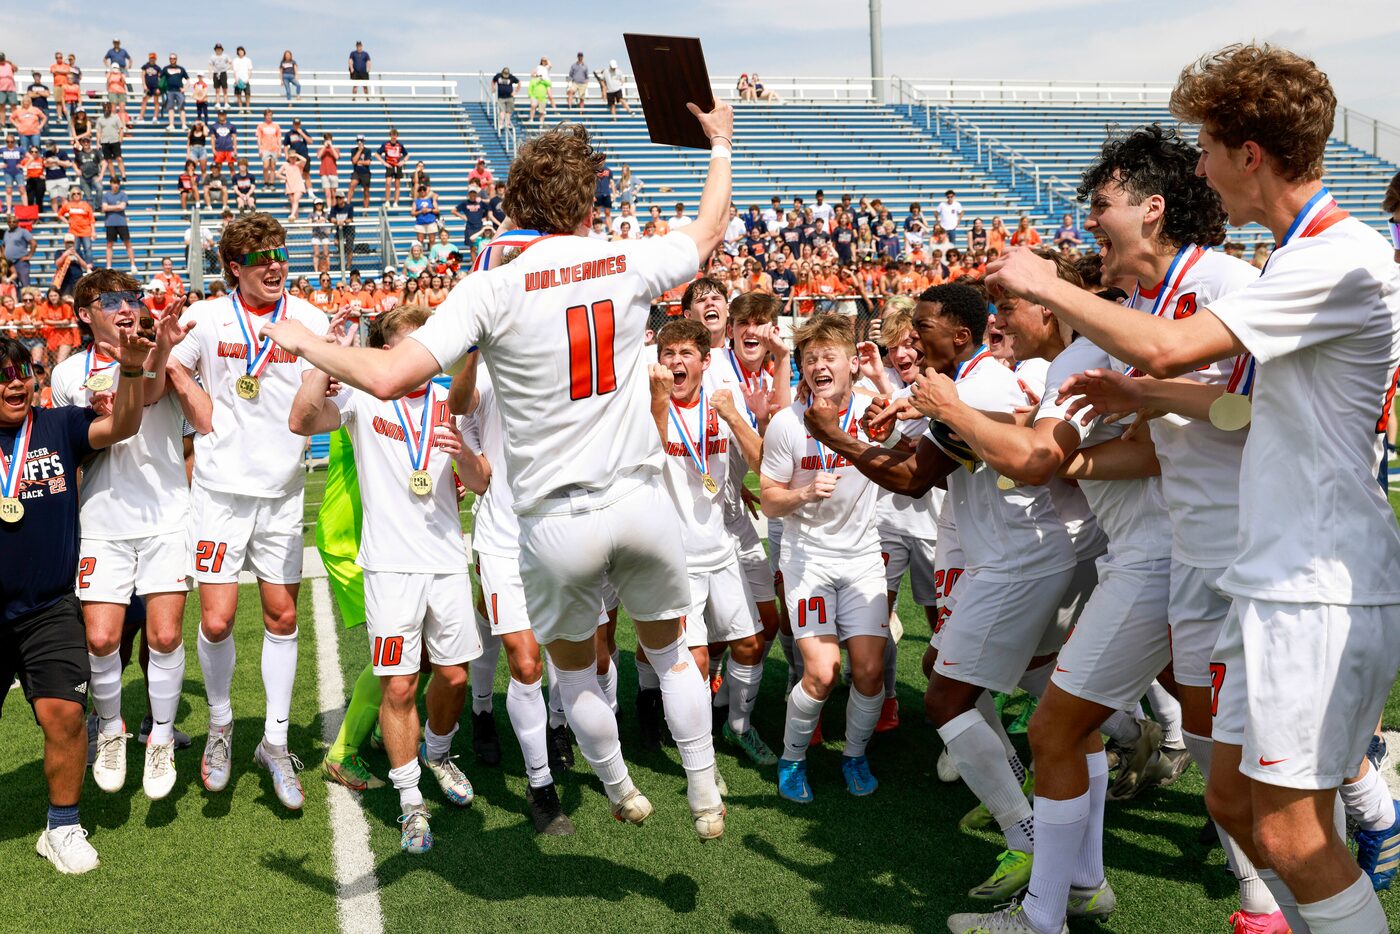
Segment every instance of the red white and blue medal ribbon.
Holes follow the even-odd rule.
[[[246,375],[255,379],[259,378],[270,361],[275,345],[271,339],[265,338],[258,340],[255,336],[251,316],[241,302],[237,290],[230,297],[235,310],[235,317],[239,325],[247,350],[245,361]],[[274,307],[268,320],[268,324],[276,324],[284,317],[286,306],[286,296],[284,292]]]
[[[688,455],[699,471],[706,492],[712,495],[718,491],[718,485],[708,470],[707,428],[708,424],[708,409],[705,392],[702,386],[697,407],[699,418],[699,428],[700,440],[698,444],[691,436],[683,418],[679,414],[675,403],[671,402],[669,408],[670,418]]]
[[[1197,245],[1188,243],[1182,246],[1175,255],[1159,288],[1150,310],[1150,314],[1155,317],[1162,317],[1171,305],[1171,301],[1189,271],[1207,251]],[[1140,295],[1140,286],[1136,284],[1128,305],[1135,308]],[[1130,365],[1125,372],[1126,376],[1134,377],[1143,375],[1144,371]]]
[[[765,388],[764,372],[761,366],[756,376],[751,376],[744,367],[735,354],[731,346],[726,350],[735,374],[740,378],[749,392]],[[758,420],[750,409],[749,418],[752,426],[756,428]]]
[[[546,236],[539,231],[518,229],[508,231],[495,238],[481,250],[472,266],[472,272],[482,271],[492,268],[499,261],[493,259],[498,248],[503,256],[505,249],[523,249]]]
[[[425,392],[423,408],[416,433],[406,399],[395,400],[392,404],[398,421],[403,433],[411,467],[415,472],[426,471],[429,461],[432,447],[431,440],[431,422],[434,399],[433,391],[431,385]]]
[[[94,367],[95,353],[95,348],[89,348],[85,355],[84,372],[84,386],[91,391],[96,392],[104,391],[113,385],[114,378],[106,373],[117,366],[118,361],[111,360],[104,364]]]
[[[827,472],[834,469],[835,456],[829,456],[825,447],[818,439],[813,438],[816,447],[819,460],[820,472]],[[848,434],[854,414],[854,392],[848,400],[845,417],[839,422],[839,427],[842,434]]]
[[[0,449],[0,520],[8,522],[17,522],[23,515],[23,508],[18,497],[33,430],[34,413],[32,408],[26,412],[25,421],[17,432],[9,458]]]
[[[1329,190],[1324,186],[1313,195],[1294,219],[1286,232],[1282,242],[1276,245],[1276,250],[1287,245],[1294,240],[1318,235],[1336,223],[1350,216],[1348,212],[1342,210],[1330,194]],[[1261,274],[1267,270],[1267,261]]]
[[[955,383],[965,376],[970,374],[983,360],[990,358],[991,354],[986,345],[983,344],[972,357],[956,366],[953,378]]]

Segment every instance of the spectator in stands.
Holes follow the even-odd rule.
[[[1262,270],[1267,263],[1270,253],[1270,248],[1266,245],[1262,243],[1255,246],[1250,263],[1256,268]]]
[[[249,212],[256,210],[256,181],[249,168],[249,164],[247,158],[240,158],[237,163],[237,169],[231,181],[235,195],[237,209],[240,213]]]
[[[0,53],[0,124],[8,123],[10,112],[19,105],[18,87],[16,82],[17,68],[13,62],[7,59],[5,53]]]
[[[404,259],[403,267],[405,274],[412,279],[422,274],[428,268],[428,259],[420,242],[411,243],[408,257]]]
[[[52,78],[55,97],[54,103],[56,116],[60,118],[66,118],[66,108],[63,91],[68,82],[70,70],[62,52],[54,52],[54,62],[48,67]]]
[[[265,189],[270,190],[274,188],[273,180],[276,172],[277,160],[280,154],[283,135],[280,125],[274,121],[272,109],[264,109],[263,120],[255,128],[259,154],[262,164],[262,181]]]
[[[207,170],[209,129],[206,123],[201,119],[197,119],[190,128],[187,135],[187,149],[186,158],[196,164],[201,174]]]
[[[988,233],[983,224],[982,218],[975,218],[968,233],[968,250],[978,252],[984,252],[988,246]]]
[[[753,89],[756,100],[765,100],[773,102],[780,102],[779,96],[775,91],[765,88],[758,73],[752,73],[752,79]]]
[[[615,239],[636,239],[640,237],[640,222],[633,212],[633,205],[624,203],[621,208],[620,213],[612,218],[610,227]],[[625,223],[628,227],[630,233],[625,236],[620,231]]]
[[[109,189],[102,194],[101,205],[105,231],[106,247],[105,268],[113,268],[113,244],[120,240],[124,243],[131,272],[135,274],[137,270],[126,213],[128,205],[128,198],[122,187],[122,179],[114,174],[109,181]]]
[[[60,281],[58,276],[62,275],[69,288],[62,293],[57,285],[51,287],[46,291],[45,299],[37,304],[36,311],[50,360],[55,364],[62,362],[81,344],[81,336],[76,326],[76,317],[70,303],[72,287],[82,275],[79,257],[69,249],[59,259],[64,264],[55,278],[55,282]]]
[[[639,197],[644,187],[644,182],[640,179],[633,175],[630,165],[624,163],[621,168],[619,176],[612,184],[613,196],[619,204],[628,203],[634,204]]]
[[[429,267],[430,271],[444,272],[450,264],[450,257],[456,250],[452,245],[450,235],[445,225],[439,223],[439,229],[428,253],[429,261]]]
[[[99,201],[101,194],[104,163],[98,152],[94,150],[89,139],[83,138],[77,145],[70,157],[75,168],[79,185],[83,196],[90,204]]]
[[[298,65],[290,50],[284,50],[279,66],[279,71],[284,92],[288,101],[293,100],[293,89],[295,89],[295,99],[301,100],[302,88],[299,78]]]
[[[436,195],[425,184],[419,184],[416,189],[411,210],[414,220],[414,230],[419,244],[429,243],[437,234],[440,211]]]
[[[357,135],[356,144],[351,156],[352,177],[348,187],[347,196],[347,201],[353,204],[353,197],[357,188],[362,190],[363,207],[368,209],[370,205],[370,192],[372,180],[371,174],[373,159],[367,148],[364,135]]]
[[[1222,245],[1222,250],[1225,254],[1237,259],[1244,260],[1244,244],[1233,241],[1227,241]]]
[[[25,89],[25,93],[32,99],[33,103],[44,115],[47,123],[49,115],[50,88],[43,83],[41,72],[35,71],[32,75],[31,83]]]
[[[319,272],[329,271],[330,267],[331,226],[325,201],[317,198],[309,217],[311,242],[313,258],[313,269]]]
[[[32,95],[26,94],[20,106],[10,110],[9,119],[19,136],[20,145],[25,149],[42,147],[42,132],[48,121],[45,113],[36,106]]]
[[[158,122],[163,115],[164,101],[160,91],[162,72],[155,52],[151,52],[140,70],[143,89],[143,96],[140,108],[138,112],[138,121],[144,122],[147,104],[151,104],[152,114],[151,122]]]
[[[352,265],[355,244],[354,207],[345,193],[337,191],[328,215],[336,236],[342,259],[341,267],[348,267]]]
[[[199,72],[191,86],[191,97],[195,104],[197,121],[201,122],[207,125],[209,120],[209,99],[210,89],[204,72]]]
[[[38,306],[39,290],[32,288],[22,288],[20,294],[20,302],[14,313],[13,321],[17,328],[16,337],[30,353],[31,361],[36,364],[43,362],[47,354],[47,345],[42,333],[38,316]]]
[[[74,238],[75,249],[85,262],[92,263],[92,239],[94,235],[95,219],[93,206],[84,198],[83,192],[79,189],[75,188],[70,190],[68,198],[58,206],[59,217],[67,221],[69,234]]]
[[[470,251],[474,237],[485,227],[486,216],[486,205],[482,201],[477,190],[469,189],[466,198],[454,206],[451,212],[453,216],[461,218],[464,222],[463,243]]]
[[[30,147],[21,161],[21,165],[25,178],[25,204],[33,206],[37,212],[43,209],[46,190],[45,167],[44,157],[38,147]]]
[[[75,55],[70,52],[65,60],[68,67],[68,78],[61,92],[63,107],[61,113],[65,112],[71,116],[75,108],[80,107],[82,70],[77,64]]]
[[[660,207],[654,204],[649,207],[650,217],[644,222],[643,237],[647,236],[648,231],[657,236],[664,236],[669,233],[670,227],[662,217]]]
[[[339,150],[334,146],[332,133],[326,131],[323,135],[323,142],[317,154],[318,166],[322,192],[327,204],[334,204],[335,197],[339,190],[338,171]]]
[[[883,225],[877,245],[878,253],[888,259],[893,260],[897,258],[900,252],[900,243],[892,222],[888,222]]]
[[[228,194],[227,185],[220,166],[216,163],[205,178],[204,187],[204,194],[205,204],[212,210],[215,206],[215,201],[217,198],[219,209],[226,209],[228,205]]]
[[[667,221],[670,230],[677,230],[690,224],[694,220],[685,215],[683,202],[676,202],[674,206],[674,214]]]
[[[21,147],[17,135],[11,132],[5,134],[5,144],[0,150],[0,181],[3,181],[5,201],[3,211],[4,215],[11,213],[16,205],[25,203],[22,162],[25,152]]]
[[[962,204],[957,200],[955,191],[950,189],[945,192],[945,200],[935,208],[938,224],[950,235],[957,229],[961,222],[964,212]]]
[[[385,174],[384,200],[387,205],[397,207],[399,203],[399,190],[403,175],[403,168],[408,156],[408,149],[400,142],[397,128],[390,128],[388,140],[381,144],[376,155],[376,160],[384,166]]]
[[[414,275],[407,278],[401,292],[399,303],[400,307],[418,307],[427,308],[426,293],[421,290],[418,276]]]
[[[474,185],[478,187],[492,183],[494,179],[490,171],[484,158],[478,158],[474,168],[468,173],[467,180],[469,187]]]
[[[66,199],[72,183],[68,173],[74,166],[71,160],[61,153],[56,143],[50,143],[44,155],[44,172],[45,196],[49,199],[53,213],[57,216],[59,205]]]
[[[421,185],[426,187],[431,194],[435,194],[430,175],[427,169],[425,162],[420,160],[415,165],[410,178],[408,188],[411,193],[415,193]]]
[[[826,201],[823,189],[818,189],[815,193],[815,201],[810,210],[814,219],[822,221],[829,231],[832,227],[836,209]]]
[[[298,221],[300,201],[307,191],[305,172],[305,160],[296,150],[288,149],[278,171],[284,183],[284,192],[287,196],[289,207],[288,222]]]
[[[212,86],[216,106],[220,108],[228,108],[228,100],[229,78],[233,65],[233,61],[226,53],[221,43],[215,43],[212,54],[209,59],[209,73],[212,78]]]
[[[86,111],[80,108],[72,108],[69,114],[69,131],[71,145],[76,146],[80,140],[90,139],[92,132],[92,123]]]
[[[511,121],[514,110],[515,98],[520,82],[511,72],[508,67],[503,67],[492,79],[496,94],[496,126],[498,129]]]
[[[992,220],[991,227],[987,234],[987,248],[990,254],[997,255],[1003,253],[1010,238],[1010,234],[1005,227],[1001,217],[995,216]]]
[[[121,40],[113,39],[111,48],[104,53],[103,60],[104,65],[115,66],[124,73],[129,69],[131,62],[131,57],[128,51],[121,46]]]
[[[756,101],[757,97],[752,80],[747,73],[742,73],[739,77],[736,84],[736,91],[741,101]]]
[[[125,74],[116,64],[109,66],[106,81],[106,90],[107,106],[121,118],[125,118],[127,114],[128,87]]]
[[[574,63],[570,65],[568,76],[568,86],[566,94],[566,106],[576,105],[578,112],[583,113],[590,69],[585,63],[584,52],[579,52]]]
[[[617,60],[610,60],[608,68],[600,73],[595,73],[604,89],[610,116],[615,118],[617,114],[617,108],[620,104],[627,113],[631,113],[630,106],[625,97],[625,76],[619,71]]]
[[[209,134],[212,138],[213,144],[213,160],[215,167],[225,163],[232,168],[237,163],[237,129],[228,119],[227,112],[221,109],[217,114],[215,123],[209,128]]]
[[[153,276],[153,281],[160,285],[167,298],[175,298],[185,294],[186,288],[183,278],[175,271],[173,261],[167,257],[161,260],[161,269]]]
[[[310,147],[313,141],[303,127],[301,117],[294,117],[290,128],[283,134],[282,141],[284,149],[290,149],[300,156],[305,190],[309,190],[311,186],[310,165]]]
[[[539,63],[533,71],[528,89],[528,95],[530,102],[530,111],[529,118],[536,121],[537,126],[542,126],[549,106],[552,102],[552,82],[550,72],[550,61],[543,56]]]
[[[1063,251],[1071,249],[1077,249],[1082,243],[1082,238],[1080,232],[1074,225],[1072,215],[1066,214],[1062,216],[1061,227],[1057,229],[1054,238],[1056,248]]]
[[[162,71],[165,88],[165,107],[167,122],[167,132],[175,132],[175,120],[178,115],[181,132],[187,128],[187,119],[185,113],[184,83],[189,80],[189,74],[185,68],[179,64],[176,53],[170,53],[168,63]]]
[[[1022,214],[1019,219],[1017,230],[1011,234],[1010,243],[1014,246],[1038,246],[1043,240],[1030,221],[1028,215]]]
[[[192,160],[186,160],[184,169],[177,178],[178,193],[182,211],[188,211],[192,201],[195,208],[201,207],[201,187],[196,165]]]
[[[234,90],[235,104],[242,103],[245,112],[249,110],[251,105],[251,77],[253,69],[253,63],[247,55],[244,47],[238,46],[236,52],[232,67],[234,79]]]
[[[30,263],[38,244],[31,231],[20,226],[16,217],[12,214],[6,218],[7,228],[3,236],[3,257],[14,269],[18,286],[22,289],[30,286]]]
[[[364,49],[363,42],[357,41],[354,49],[348,55],[348,68],[351,84],[352,100],[355,95],[357,88],[356,82],[363,82],[364,95],[369,96],[369,86],[371,63],[370,54]]]

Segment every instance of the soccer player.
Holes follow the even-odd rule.
[[[789,691],[783,755],[778,764],[778,792],[784,799],[810,804],[814,797],[807,779],[806,752],[822,708],[837,678],[842,646],[850,654],[852,671],[842,769],[849,792],[860,797],[878,788],[865,752],[883,705],[883,665],[889,625],[878,533],[875,527],[876,489],[826,437],[854,435],[870,396],[852,391],[857,365],[851,321],[835,314],[816,316],[793,333],[810,405],[795,403],[775,415],[765,436],[760,491],[764,514],[786,519],[780,564],[793,611],[793,634],[805,665],[802,680]]]
[[[1240,383],[1211,402],[1206,414],[1219,427],[1251,426],[1241,465],[1238,551],[1215,586],[1233,599],[1211,660],[1215,708],[1208,803],[1213,817],[1249,854],[1295,932],[1378,934],[1388,928],[1381,905],[1332,823],[1337,786],[1360,765],[1400,660],[1400,635],[1390,623],[1400,599],[1400,529],[1374,478],[1380,454],[1379,436],[1400,360],[1400,275],[1386,241],[1337,206],[1320,181],[1336,100],[1327,78],[1313,63],[1283,49],[1248,44],[1219,50],[1185,69],[1172,95],[1173,114],[1200,127],[1198,171],[1219,195],[1232,224],[1258,222],[1274,235],[1276,247],[1258,279],[1180,319],[1140,314],[1061,285],[1042,259],[1019,250],[990,264],[991,281],[1046,308],[1112,355],[1156,377],[1174,377],[1218,361],[1249,355],[1255,368],[1252,403]],[[1080,379],[1061,389],[1094,389]]]
[[[329,377],[316,369],[305,372],[288,416],[290,430],[303,437],[349,426],[361,486],[363,527],[357,564],[364,569],[366,620],[374,671],[383,684],[380,719],[391,769],[388,776],[400,795],[401,850],[420,854],[432,848],[433,838],[419,783],[422,767],[432,773],[450,803],[469,807],[475,797],[471,783],[452,760],[451,745],[466,700],[468,662],[483,652],[471,611],[471,589],[454,479],[454,460],[466,487],[479,495],[486,490],[491,470],[481,456],[465,446],[456,418],[449,413],[446,393],[429,381],[398,399],[386,402],[345,386],[328,398]],[[431,314],[425,309],[406,305],[376,317],[368,341],[373,349],[393,348],[424,324]],[[428,718],[421,745],[416,698],[421,660],[425,655],[433,671],[426,697]],[[331,333],[342,347],[355,341],[357,328],[344,325],[343,316],[332,322]]]
[[[93,778],[101,790],[114,793],[125,783],[127,731],[121,714],[123,625],[133,593],[144,601],[145,639],[151,653],[146,677],[153,721],[144,756],[143,789],[153,801],[167,796],[175,782],[173,726],[186,666],[182,630],[189,566],[187,542],[188,490],[184,472],[182,429],[185,421],[176,395],[167,392],[167,364],[172,347],[189,331],[179,325],[179,298],[154,322],[156,345],[145,367],[153,377],[140,383],[146,408],[138,435],[109,448],[84,468],[80,514],[82,535],[76,588],[83,607],[91,673],[89,690],[99,720]],[[135,334],[148,312],[141,302],[141,283],[129,274],[103,269],[84,275],[74,292],[80,326],[91,334],[94,346],[54,367],[52,386],[54,405],[94,407],[106,401],[119,379],[117,363],[98,348],[117,344],[119,334]],[[203,408],[207,419],[207,395],[190,383],[184,390],[204,397]]]
[[[521,231],[499,238],[477,261],[487,267],[503,251],[510,261],[464,279],[420,332],[387,352],[331,346],[292,321],[272,328],[275,341],[346,383],[387,398],[414,388],[479,345],[497,391],[508,439],[507,468],[521,526],[521,574],[530,621],[558,670],[568,719],[583,753],[603,782],[616,818],[642,823],[653,808],[633,783],[622,758],[615,719],[597,681],[594,638],[604,570],[636,623],[639,640],[659,675],[666,715],[688,777],[688,798],[698,835],[712,839],[723,832],[724,810],[716,787],[707,693],[686,647],[679,619],[689,602],[679,521],[658,476],[664,455],[649,416],[649,393],[641,357],[651,298],[686,281],[721,242],[731,183],[732,108],[721,102],[707,115],[691,105],[713,147],[698,220],[665,237],[617,244],[588,238],[596,176],[603,162],[580,127],[563,128],[542,134],[520,147],[505,196],[505,211]]]
[[[665,324],[656,337],[658,362],[651,367],[652,413],[666,453],[663,475],[680,517],[691,599],[684,626],[687,642],[704,672],[710,668],[710,646],[728,647],[730,655],[727,671],[731,702],[722,732],[727,740],[743,749],[752,761],[767,766],[778,761],[750,721],[761,681],[766,643],[738,557],[737,543],[724,524],[724,496],[730,474],[761,463],[762,440],[728,389],[709,390],[703,383],[713,360],[707,327],[692,320],[684,319]],[[638,662],[638,677],[641,690],[658,690],[658,676],[650,662]]]
[[[280,321],[296,320],[318,337],[326,332],[326,316],[308,302],[284,292],[289,268],[283,227],[269,215],[254,212],[231,221],[221,233],[219,252],[230,294],[194,303],[185,312],[181,322],[195,327],[171,354],[171,364],[197,375],[212,401],[212,431],[196,436],[195,467],[190,499],[189,541],[202,602],[198,652],[209,707],[210,727],[200,767],[206,789],[224,791],[231,777],[233,718],[231,690],[237,651],[231,637],[238,601],[238,574],[247,565],[258,578],[264,625],[261,670],[266,700],[264,736],[254,751],[254,762],[271,773],[276,797],[286,808],[299,809],[305,800],[296,771],[300,764],[288,749],[288,725],[297,661],[297,603],[303,556],[303,441],[287,429],[287,418],[306,364],[262,335],[262,330]]]

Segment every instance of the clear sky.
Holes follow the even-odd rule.
[[[869,73],[868,5],[862,0],[693,0],[685,5],[636,0],[587,3],[547,0],[499,5],[423,0],[392,4],[371,0],[246,0],[230,4],[104,3],[52,0],[42,4],[7,3],[0,7],[0,50],[21,63],[48,62],[57,48],[78,53],[80,63],[93,64],[116,36],[136,55],[174,51],[196,64],[204,63],[214,40],[246,46],[258,67],[271,67],[289,45],[304,69],[341,69],[354,40],[364,40],[377,69],[478,71],[507,65],[525,72],[544,54],[560,67],[582,49],[594,68],[624,57],[622,31],[700,36],[712,74],[865,75]],[[1219,45],[1253,39],[1274,42],[1311,56],[1332,76],[1342,104],[1400,126],[1400,87],[1394,63],[1400,40],[1396,0],[1350,0],[1331,6],[1308,0],[1177,0],[1171,3],[1094,0],[1000,0],[996,3],[884,0],[885,72],[908,77],[1102,81],[1171,81],[1186,62]]]

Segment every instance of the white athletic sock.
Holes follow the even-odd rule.
[[[1007,759],[1018,782],[1024,782],[1026,770],[1014,746],[1010,740],[1000,716],[996,710],[994,699],[990,691],[984,691],[978,696],[976,707],[1001,742]]]
[[[1350,886],[1338,893],[1321,901],[1298,905],[1298,910],[1309,926],[1313,934],[1385,934],[1389,930],[1386,916],[1368,876],[1362,873]]]
[[[635,659],[639,690],[648,689],[654,689],[659,690],[660,686],[659,677],[649,661]]]
[[[818,700],[811,697],[800,682],[789,691],[784,732],[784,758],[790,761],[804,761],[825,700]]]
[[[522,751],[529,787],[539,788],[553,783],[549,769],[546,741],[546,721],[547,717],[540,680],[528,685],[512,678],[508,687],[506,699],[507,713]]]
[[[896,696],[897,666],[897,644],[893,638],[888,638],[884,653],[884,668],[883,672],[884,684],[884,698],[892,698]]]
[[[692,812],[720,806],[720,797],[714,776],[715,758],[711,733],[711,719],[708,687],[682,637],[670,645],[660,648],[646,647],[646,653],[659,677],[666,720],[688,778],[688,797]]]
[[[231,633],[221,642],[209,642],[201,628],[197,641],[197,655],[205,685],[211,726],[224,726],[232,723],[231,687],[236,659],[236,647]]]
[[[1088,775],[1088,807],[1084,838],[1075,858],[1071,880],[1075,886],[1094,887],[1104,880],[1103,841],[1106,794],[1109,773],[1106,754],[1101,750],[1085,756]],[[1038,849],[1041,839],[1037,828]],[[1037,807],[1040,800],[1038,796],[1034,801]]]
[[[388,774],[392,786],[399,791],[401,813],[406,813],[411,807],[423,805],[423,798],[419,786],[421,771],[418,759],[415,757],[404,765],[396,768],[391,768]]]
[[[483,647],[482,655],[468,663],[471,694],[471,710],[474,715],[492,711],[494,707],[494,679],[502,646],[501,640],[491,634],[489,624],[480,615],[476,613],[476,623]]]
[[[1037,796],[1034,802],[1036,857],[1027,894],[1022,904],[1026,916],[1033,926],[1044,931],[1060,931],[1067,915],[1068,896],[1085,836],[1089,831],[1091,804],[1091,792],[1086,792],[1074,798],[1060,801]],[[1090,884],[1097,885],[1101,878]]]
[[[96,656],[89,653],[90,669],[89,690],[99,721],[99,731],[107,736],[122,732],[121,701],[121,689],[122,669],[119,649],[105,656]]]
[[[599,683],[605,698],[611,710],[616,714],[619,709],[617,699],[618,665],[619,653],[615,650],[610,657],[608,672],[598,676]]]
[[[732,685],[728,704],[729,716],[728,721],[731,729],[737,736],[747,732],[750,727],[751,714],[760,689],[764,664],[761,657],[756,665],[746,665],[736,662],[732,655],[728,659],[725,686]]]
[[[727,677],[723,677],[720,681],[718,689],[714,691],[712,703],[715,708],[725,708],[731,705],[731,686]],[[721,654],[710,658],[710,665],[709,682],[711,685],[720,673],[725,654]],[[733,661],[732,653],[729,658],[731,665]]]
[[[452,742],[461,724],[454,723],[452,729],[445,735],[436,734],[430,724],[424,721],[424,732],[425,754],[428,762],[439,762],[450,756]]]
[[[1038,699],[1043,696],[1056,666],[1053,660],[1033,669],[1029,669],[1022,675],[1018,686],[1025,691]]]
[[[567,725],[562,692],[558,686],[558,672],[546,653],[545,663],[549,682],[549,689],[547,693],[547,703],[550,729]]]
[[[1183,733],[1181,704],[1155,680],[1147,687],[1146,694],[1156,720],[1162,728],[1164,736],[1162,746],[1169,749],[1178,750],[1185,748]]]
[[[298,655],[298,633],[295,629],[289,634],[284,636],[265,631],[261,660],[261,669],[266,701],[265,724],[265,740],[271,745],[284,748],[287,744],[288,726]]]
[[[1103,723],[1100,728],[1101,732],[1120,746],[1130,746],[1136,742],[1141,733],[1141,728],[1136,719],[1129,713],[1121,711],[1114,711]]]
[[[182,642],[167,654],[151,649],[147,676],[147,684],[153,724],[148,742],[158,745],[169,743],[173,737],[173,721],[177,714],[182,688],[186,662],[184,646]]]
[[[1008,848],[1025,852],[1033,851],[1033,826],[1031,805],[1025,798],[1008,762],[1002,745],[980,711],[974,709],[963,713],[939,728],[938,732],[964,781],[995,818],[1006,837]]]
[[[868,696],[861,694],[853,685],[849,691],[846,715],[846,736],[843,755],[849,757],[863,756],[877,724],[884,700],[883,692]]]
[[[1216,829],[1229,867],[1236,877],[1239,885],[1241,910],[1249,913],[1269,915],[1280,909],[1269,888],[1259,876],[1259,871],[1233,838],[1217,824]],[[1210,738],[1183,731],[1183,743],[1202,774],[1204,782],[1208,785],[1214,744]]]
[[[574,671],[559,669],[552,673],[556,680],[554,686],[561,694],[568,722],[573,730],[581,753],[604,784],[610,801],[616,804],[634,787],[622,756],[616,719],[604,696],[594,666]]]
[[[1395,806],[1388,789],[1376,769],[1368,767],[1365,774],[1350,784],[1343,784],[1340,789],[1340,795],[1347,812],[1361,828],[1367,831],[1387,830],[1395,824]]]
[[[1259,877],[1269,890],[1290,928],[1293,934],[1312,934],[1312,929],[1300,910],[1295,898],[1291,891],[1273,869],[1258,869]],[[1366,878],[1363,872],[1362,879]]]

